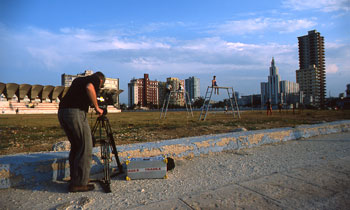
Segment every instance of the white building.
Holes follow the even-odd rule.
[[[283,103],[291,104],[292,103],[302,103],[303,99],[302,92],[300,92],[299,84],[294,82],[288,81],[281,81],[280,84],[280,102]]]
[[[193,76],[194,77],[189,77],[189,78],[185,80],[185,90],[188,92],[189,96],[191,102],[195,101],[196,99],[200,97],[200,79]]]
[[[268,77],[268,82],[262,82],[261,85],[261,103],[262,105],[266,104],[267,101],[270,100],[271,104],[288,103],[296,103],[296,102],[300,103],[301,101],[300,97],[299,84],[294,82],[288,81],[281,81],[278,73],[278,69],[275,64],[274,58],[272,58],[270,70],[270,74]]]
[[[274,58],[272,58],[270,70],[270,74],[268,77],[268,83],[269,99],[271,99],[271,103],[274,104],[278,104],[279,100],[280,87],[279,86],[280,81],[280,77],[278,73],[278,69],[275,65],[275,63]]]
[[[72,83],[75,78],[79,77],[83,77],[91,75],[94,73],[92,70],[87,70],[80,74],[75,75],[71,75],[63,74],[61,76],[61,85],[67,87],[69,87]],[[104,89],[112,89],[119,90],[119,79],[107,78],[106,78],[104,86]]]
[[[280,87],[279,85],[280,81],[280,77],[278,74],[278,69],[275,65],[275,63],[274,58],[272,58],[270,70],[270,74],[268,77],[268,82],[266,83],[261,83],[261,103],[264,104],[269,100],[270,100],[271,104],[278,104],[280,100],[279,94],[280,92]]]
[[[87,70],[80,74],[74,75],[61,74],[61,85],[69,88],[75,78],[88,76],[93,74],[94,72],[91,70]],[[105,81],[104,88],[103,88],[104,90],[115,91],[117,94],[118,92],[117,96],[116,101],[117,99],[117,104],[119,104],[119,93],[120,93],[124,90],[120,90],[119,87],[119,79],[110,78],[106,78]]]

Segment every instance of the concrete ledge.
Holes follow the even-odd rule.
[[[293,128],[288,127],[275,129],[236,132],[214,135],[210,135],[161,141],[127,145],[117,146],[121,162],[124,162],[128,156],[135,157],[145,157],[150,156],[165,155],[169,157],[180,158],[230,150],[238,150],[242,148],[248,148],[262,145],[315,136],[341,132],[350,132],[350,120],[341,121],[311,125],[304,125]],[[67,179],[69,176],[68,152],[50,152],[44,153],[20,154],[16,155],[0,156],[0,188],[6,188],[30,185],[42,182],[61,180]],[[100,161],[100,148],[94,148],[93,153],[93,160],[91,174],[95,174],[101,172],[103,168]],[[115,167],[115,160],[113,162]]]

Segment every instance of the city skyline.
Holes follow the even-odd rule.
[[[30,2],[19,0],[0,0],[0,43],[2,47],[0,51],[0,82],[6,83],[56,85],[60,85],[60,78],[63,73],[75,75],[89,69],[103,72],[107,77],[120,79],[120,89],[125,90],[120,96],[121,103],[127,103],[127,95],[128,83],[133,77],[140,78],[147,72],[153,80],[165,81],[167,77],[177,77],[183,79],[194,76],[201,80],[201,94],[211,83],[212,76],[216,75],[220,86],[231,86],[243,95],[260,93],[260,82],[265,81],[272,56],[277,60],[280,73],[287,81],[296,81],[295,71],[299,68],[298,59],[298,37],[305,35],[309,30],[316,30],[321,33],[325,40],[325,52],[327,95],[336,96],[340,93],[344,93],[350,77],[350,31],[349,23],[350,9],[347,0],[313,2],[309,0],[302,1],[286,0],[264,2],[251,0],[237,3],[233,1],[223,0],[218,2],[198,0],[169,2],[159,1],[142,1],[132,0],[127,2],[117,1],[50,1],[34,0]],[[224,99],[219,96],[216,100]]]

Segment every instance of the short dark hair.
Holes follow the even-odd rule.
[[[103,84],[105,83],[105,77],[103,73],[99,71],[93,74],[99,77],[99,79],[101,79]]]

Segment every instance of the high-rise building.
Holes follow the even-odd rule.
[[[278,68],[275,66],[275,62],[273,56],[272,58],[270,70],[270,74],[268,77],[268,82],[269,98],[271,99],[271,103],[274,104],[278,104],[279,100],[280,86],[279,88],[280,77],[278,73]]]
[[[185,80],[185,89],[189,95],[189,99],[191,103],[196,100],[196,99],[200,97],[200,79],[193,76],[186,79]]]
[[[303,94],[304,93],[300,92],[299,84],[294,82],[283,80],[284,81],[280,81],[280,97],[281,103],[293,104],[298,103],[303,103],[303,100],[302,96]]]
[[[270,100],[271,104],[288,103],[296,103],[296,102],[300,103],[301,101],[298,99],[299,95],[299,86],[297,83],[289,81],[281,81],[280,77],[278,73],[278,68],[276,67],[274,58],[272,58],[270,70],[270,74],[268,77],[268,82],[262,82],[261,85],[261,104],[266,104],[267,101]]]
[[[346,97],[349,98],[350,98],[350,84],[347,84],[346,88],[347,86],[346,93]]]
[[[138,105],[145,107],[153,105],[158,105],[158,81],[153,81],[149,80],[149,76],[148,74],[144,74],[144,78],[136,79],[132,79],[128,85],[128,104],[129,106]]]
[[[275,64],[274,58],[272,58],[270,69],[270,74],[268,77],[268,82],[266,83],[261,83],[261,90],[262,98],[261,96],[262,104],[265,104],[269,99],[271,103],[272,104],[278,104],[279,102],[280,85],[279,87],[280,79],[280,77],[278,73],[278,69]]]
[[[325,64],[324,41],[324,37],[320,35],[320,33],[314,30],[308,32],[308,35],[298,37],[299,51],[299,70],[296,70],[296,82],[300,84],[300,89],[305,95],[305,103],[312,104],[316,106],[324,106],[326,94],[326,77]]]

